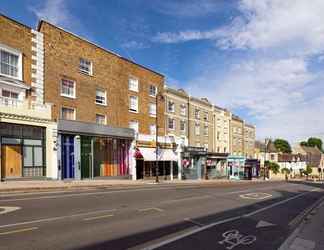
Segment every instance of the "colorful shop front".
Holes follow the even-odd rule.
[[[226,153],[219,153],[209,152],[207,153],[206,170],[207,170],[206,179],[224,179],[228,177],[227,164],[227,160],[228,154]]]
[[[205,174],[206,174],[207,151],[204,147],[198,147],[188,146],[187,147],[183,147],[183,151],[181,154],[181,171],[182,179],[184,180],[189,179],[193,180],[198,179],[202,179],[206,178]]]
[[[104,178],[114,178],[118,179],[129,178],[129,150],[134,137],[134,130],[126,128],[115,128],[108,126],[76,121],[60,120],[58,124],[59,135],[58,138],[59,143],[58,150],[58,179],[81,179]]]
[[[230,155],[227,159],[228,174],[228,178],[231,179],[235,180],[244,179],[245,173],[245,157],[242,156]]]

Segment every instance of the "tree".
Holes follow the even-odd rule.
[[[307,165],[306,168],[306,170],[304,170],[304,174],[308,176],[309,175],[312,173],[312,166],[311,165]]]
[[[274,142],[274,144],[277,150],[282,153],[290,153],[292,152],[291,147],[288,141],[287,141],[283,139],[276,139]]]
[[[316,147],[320,150],[323,151],[322,146],[323,144],[321,139],[320,138],[310,137],[307,142],[308,146],[313,147],[317,146]]]
[[[307,141],[302,141],[301,143],[300,141],[300,146],[308,146],[308,145]]]
[[[288,180],[288,176],[291,172],[291,170],[287,168],[283,168],[281,171],[282,174],[285,174],[285,178],[287,182]]]
[[[277,163],[273,162],[266,161],[265,163],[268,168],[268,169],[272,171],[272,173],[277,174],[279,173],[280,167]]]

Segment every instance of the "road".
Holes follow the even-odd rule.
[[[238,184],[228,185],[212,184],[204,185],[196,184],[180,185],[166,184],[127,188],[95,188],[79,191],[59,191],[32,193],[0,194],[0,249],[145,249],[254,249],[258,250],[277,249],[294,229],[298,224],[302,214],[324,195],[321,186],[300,183],[272,182],[257,183],[253,182],[245,182]]]

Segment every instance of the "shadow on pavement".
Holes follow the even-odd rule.
[[[126,249],[152,241],[193,227],[193,223],[188,221],[183,221],[178,223],[169,225],[152,230],[140,232],[135,234],[111,240],[101,242],[91,245],[86,246],[79,248],[79,250],[92,249],[112,249],[116,250],[121,249]],[[229,218],[243,215],[286,199],[304,191],[298,190],[294,192],[290,192],[281,190],[273,190],[281,194],[281,196],[277,198],[270,199],[255,203],[251,205],[243,206],[234,209],[228,210],[222,212],[211,214],[202,217],[192,218],[191,219],[203,225],[207,225],[211,223],[215,222]],[[301,184],[300,182],[296,182],[296,184]],[[215,201],[215,205],[217,206],[217,201]],[[309,183],[305,183],[306,185]]]

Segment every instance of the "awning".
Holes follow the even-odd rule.
[[[158,161],[176,161],[178,160],[177,156],[173,150],[171,149],[158,149]],[[156,161],[156,149],[154,148],[148,148],[140,147],[138,148],[144,159],[144,161]]]

